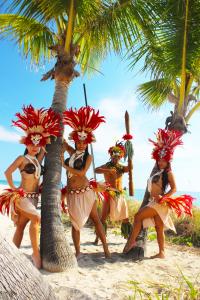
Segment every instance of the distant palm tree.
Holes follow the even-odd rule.
[[[200,85],[200,29],[197,25],[200,17],[200,0],[188,1],[190,0],[162,1],[155,1],[154,12],[157,16],[157,20],[154,24],[154,34],[149,38],[144,36],[140,44],[136,45],[137,49],[133,48],[133,53],[130,54],[132,68],[141,58],[144,58],[144,64],[142,68],[142,72],[149,71],[153,80],[142,84],[138,88],[138,93],[142,101],[149,106],[150,109],[158,109],[168,101],[174,104],[174,114],[181,116],[188,122],[191,117],[200,107],[199,93]]]
[[[133,47],[129,53],[129,59],[131,59],[131,69],[141,58],[145,61],[141,71],[145,72],[150,72],[152,80],[139,85],[138,92],[140,98],[151,110],[157,110],[168,101],[174,105],[174,111],[171,111],[171,116],[166,119],[166,128],[181,130],[184,134],[187,130],[187,125],[191,117],[200,107],[199,91],[200,89],[200,29],[199,25],[200,15],[200,0],[170,0],[166,1],[160,0],[154,1],[154,14],[156,15],[153,32],[152,36],[143,36],[140,43]],[[149,194],[146,188],[145,195],[141,207],[145,206],[149,200]],[[145,245],[143,232],[143,237],[139,237],[140,241],[139,244],[143,249]],[[141,248],[137,248],[135,251],[136,258],[143,252]],[[157,171],[155,166],[151,174]]]
[[[30,57],[32,61],[36,64],[45,59],[48,60],[54,55],[56,62],[53,68],[43,76],[42,80],[46,80],[50,78],[55,80],[55,91],[52,104],[52,108],[56,111],[61,113],[65,110],[67,94],[70,84],[75,77],[79,76],[79,73],[75,70],[75,66],[78,62],[83,72],[94,69],[105,58],[108,53],[114,52],[118,54],[122,54],[124,49],[128,48],[139,39],[142,31],[145,31],[146,35],[151,35],[151,30],[149,25],[152,20],[151,16],[152,8],[151,4],[146,5],[146,1],[120,0],[42,0],[38,1],[32,0],[3,0],[8,6],[7,14],[0,15],[0,36],[14,39],[18,44],[23,54]],[[51,271],[60,271],[72,266],[75,264],[69,248],[67,245],[63,228],[60,217],[60,197],[61,165],[60,156],[62,143],[62,139],[59,138],[47,147],[47,153],[45,162],[46,172],[44,178],[42,197],[41,251],[43,264],[44,268]]]

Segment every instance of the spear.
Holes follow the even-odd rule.
[[[133,138],[132,137],[130,134],[130,127],[129,114],[126,110],[125,115],[125,122],[126,134],[124,137],[125,141],[126,140],[125,144],[126,152],[126,157],[128,157],[128,163],[129,173],[128,171],[129,177],[129,195],[132,196],[134,195],[133,178],[133,164],[132,160],[133,156],[133,147],[131,141],[129,140]]]
[[[92,144],[90,144],[90,148],[92,157],[93,173],[95,181],[96,181],[95,165],[94,159],[94,155],[93,148]],[[85,104],[87,106],[88,106],[87,97],[86,91],[86,87],[84,83],[83,86],[84,92]]]

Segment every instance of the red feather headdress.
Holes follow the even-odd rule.
[[[124,145],[120,142],[117,142],[115,145],[115,146],[110,147],[108,151],[108,152],[110,155],[111,156],[118,156],[120,158],[124,157],[126,152]]]
[[[172,130],[158,129],[158,133],[156,135],[157,141],[154,141],[150,139],[148,140],[155,146],[152,152],[152,158],[156,160],[157,161],[161,159],[163,159],[167,161],[168,162],[172,160],[174,150],[176,146],[184,144],[183,143],[181,140],[182,133],[179,131]]]
[[[84,141],[84,143],[88,144],[94,142],[95,142],[95,138],[93,134],[93,131],[101,124],[99,123],[105,122],[105,121],[104,117],[99,115],[99,111],[95,112],[95,111],[92,107],[88,106],[86,107],[81,107],[79,110],[73,109],[66,110],[63,114],[63,122],[65,125],[69,125],[74,130],[69,134],[69,139],[76,141],[74,142],[80,141]]]
[[[16,113],[17,121],[12,121],[13,125],[22,129],[26,134],[26,136],[23,136],[20,142],[26,145],[33,145],[41,147],[46,145],[50,143],[50,136],[54,136],[56,137],[60,135],[60,116],[51,109],[43,109],[45,108],[38,109],[34,109],[32,105],[22,107],[23,113]]]

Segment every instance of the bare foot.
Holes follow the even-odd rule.
[[[123,250],[123,253],[127,253],[133,248],[136,246],[136,241],[134,241],[131,243],[128,241]]]
[[[77,251],[75,255],[76,257],[76,258],[81,254],[83,254],[79,251]]]
[[[41,269],[41,258],[39,254],[37,255],[32,254],[31,258],[34,265],[37,269]]]
[[[97,236],[94,242],[94,245],[98,245],[99,240]]]
[[[79,252],[80,253],[76,254],[76,257],[77,261],[81,259],[84,255],[83,253]]]
[[[105,254],[105,258],[111,258],[111,252],[110,254],[109,250],[105,250],[107,251],[104,251]]]
[[[150,257],[152,259],[159,258],[164,259],[165,257],[165,256],[164,252],[160,252],[162,253],[159,253]]]

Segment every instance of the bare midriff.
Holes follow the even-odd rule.
[[[23,174],[22,177],[22,181],[20,187],[21,188],[25,191],[28,192],[38,192],[39,188],[39,180],[34,177],[34,174]]]
[[[87,187],[88,185],[89,187],[89,181],[86,176],[82,176],[74,175],[72,177],[67,179],[67,189],[68,191],[72,190],[76,190]]]
[[[162,185],[162,179],[160,178],[157,183],[152,183],[150,196],[152,197],[150,198],[154,198],[156,196],[161,195],[163,194]]]

